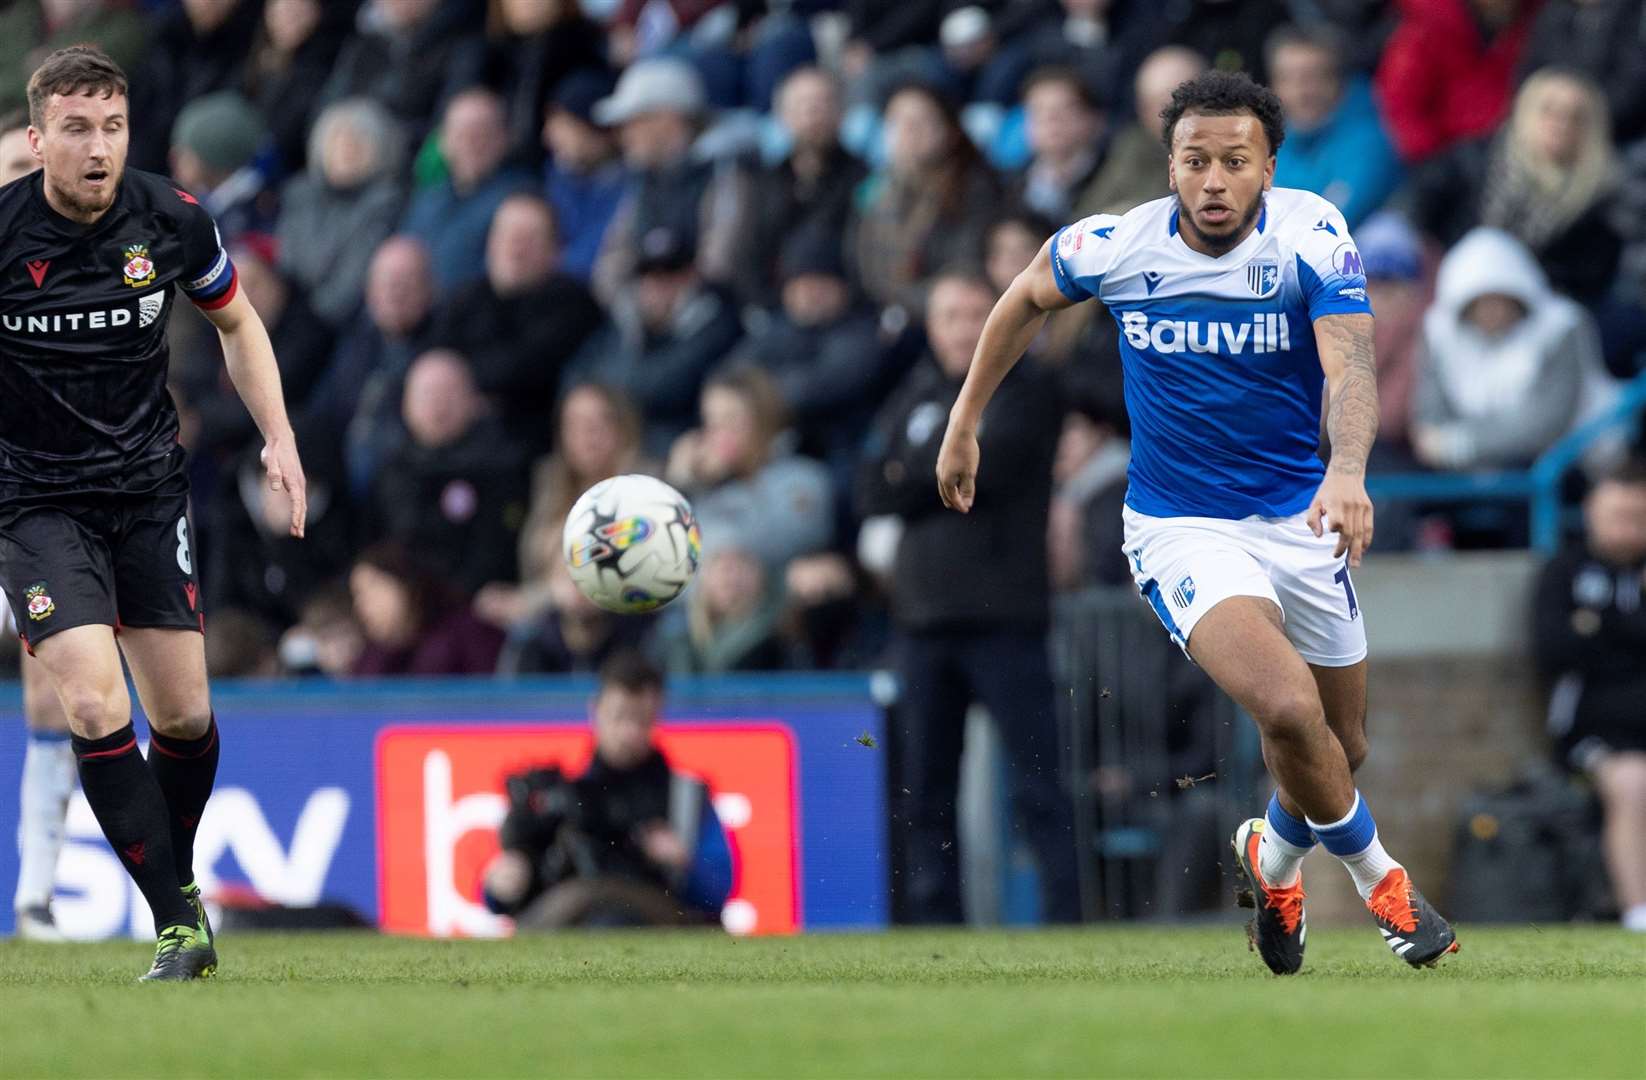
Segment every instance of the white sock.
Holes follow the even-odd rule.
[[[1339,856],[1340,860],[1348,870],[1362,899],[1369,901],[1374,890],[1382,881],[1389,871],[1402,867],[1385,850],[1380,839],[1374,834],[1372,841],[1362,852],[1349,856]]]
[[[1622,926],[1629,930],[1639,932],[1646,932],[1646,904],[1636,904],[1628,908],[1622,915]]]
[[[1279,837],[1273,827],[1265,828],[1260,837],[1258,857],[1258,869],[1265,883],[1271,886],[1284,887],[1292,885],[1300,875],[1303,861],[1311,849],[1298,847]]]
[[[18,839],[20,862],[14,905],[16,909],[44,905],[51,897],[58,859],[64,841],[67,806],[76,782],[76,764],[72,746],[67,737],[43,738],[32,734],[27,743],[21,785]]]

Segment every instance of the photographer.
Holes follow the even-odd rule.
[[[483,889],[488,907],[513,916],[522,930],[585,926],[689,925],[715,922],[731,889],[733,873],[730,849],[704,784],[672,769],[651,740],[664,693],[661,673],[637,652],[614,655],[600,670],[600,687],[592,704],[596,752],[586,772],[572,780],[553,767],[537,768],[508,778],[509,811],[500,830],[501,851],[486,870]]]

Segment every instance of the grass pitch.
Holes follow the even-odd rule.
[[[138,987],[150,950],[133,943],[63,946],[0,942],[0,1073],[9,1076],[781,1076],[1189,1076],[1377,1077],[1646,1077],[1646,936],[1598,928],[1462,929],[1463,952],[1435,970],[1415,971],[1394,960],[1370,928],[1311,933],[1306,973],[1289,979],[1270,977],[1234,926],[1185,929],[1112,928],[1045,932],[924,932],[740,940],[713,933],[609,934],[492,942],[440,942],[359,935],[234,936],[221,939],[222,974],[211,983]]]

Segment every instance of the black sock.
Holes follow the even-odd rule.
[[[182,739],[164,735],[151,727],[148,763],[165,798],[170,826],[171,845],[180,884],[188,885],[194,882],[193,847],[199,820],[212,791],[220,753],[217,724],[213,715],[205,733],[194,739]]]
[[[95,740],[72,736],[83,792],[108,841],[147,901],[153,913],[157,931],[176,925],[193,926],[196,920],[192,908],[182,894],[176,875],[164,797],[149,767],[138,751],[133,726],[129,723],[119,731]]]

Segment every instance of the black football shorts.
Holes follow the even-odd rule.
[[[75,495],[51,501],[22,500],[0,504],[0,579],[22,639],[30,649],[55,632],[83,625],[98,624],[122,627],[205,630],[186,479],[177,474],[154,492],[133,496]]]

